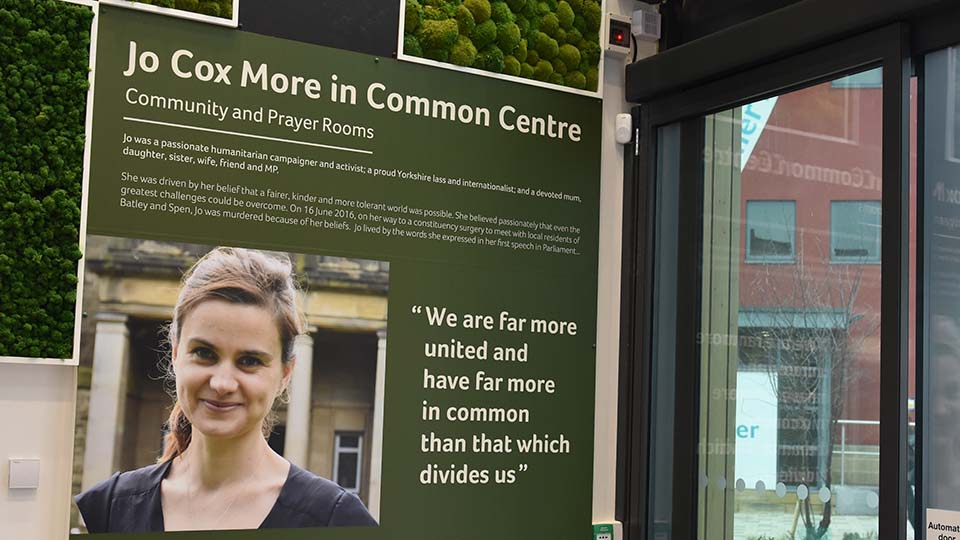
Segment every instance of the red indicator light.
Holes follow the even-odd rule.
[[[622,42],[623,40],[623,33],[621,32],[617,32],[616,36],[616,40],[619,42]]]

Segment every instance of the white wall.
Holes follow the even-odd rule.
[[[0,363],[0,481],[0,539],[61,540],[67,537],[69,519],[76,385],[76,367],[66,366],[9,364]],[[40,477],[39,488],[34,490],[9,490],[9,459],[40,458]]]
[[[614,123],[616,114],[630,111],[624,99],[625,82],[624,71],[628,58],[605,56],[604,61],[603,100],[603,133],[601,159],[601,192],[598,297],[594,473],[593,506],[593,523],[614,523],[615,517],[618,398],[621,256],[624,146],[614,141]],[[638,4],[633,0],[607,0],[606,10],[610,12],[629,15]],[[656,44],[639,42],[638,60],[656,53]]]

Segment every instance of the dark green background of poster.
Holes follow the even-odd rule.
[[[324,538],[584,538],[591,530],[599,183],[600,101],[476,76],[265,37],[113,7],[100,6],[87,233],[213,244],[234,245],[385,260],[391,262],[380,525],[377,529],[330,529],[319,534]],[[118,206],[121,172],[288,190],[574,225],[582,230],[577,256],[417,239],[372,237],[356,233],[145,212]],[[336,159],[372,167],[396,168],[580,195],[579,203],[326,170],[281,166],[280,175],[216,169],[121,155],[123,133],[329,160]],[[132,86],[145,93],[251,108],[274,108],[286,113],[373,127],[377,136],[370,140],[308,132],[296,133],[277,127],[128,105],[123,94]],[[570,455],[421,455],[419,433],[432,431],[441,436],[563,434],[573,442]],[[428,327],[425,316],[411,313],[413,305],[444,306],[455,312],[497,315],[502,309],[522,317],[576,321],[580,329],[576,336],[514,334]],[[389,91],[490,108],[491,127],[480,127],[369,108],[364,91],[373,82],[383,83]],[[422,389],[423,368],[436,372],[471,375],[479,368],[492,375],[554,379],[556,394],[490,394]],[[423,399],[434,405],[489,405],[530,408],[530,424],[457,424],[420,421]],[[423,342],[451,340],[512,346],[529,343],[530,362],[518,364],[423,358]],[[511,485],[420,485],[417,475],[428,462],[443,465],[467,463],[474,468],[513,468],[524,462],[530,467]],[[263,61],[274,71],[315,78],[324,83],[321,99],[276,94],[238,85],[243,59],[257,66]],[[497,124],[496,112],[507,103],[523,113],[578,123],[584,129],[581,142],[504,132]],[[180,47],[193,51],[195,59],[234,65],[231,86],[174,77],[169,68],[170,55]],[[367,155],[129,122],[124,116],[371,150]],[[180,533],[175,538],[317,538],[316,530]],[[159,56],[159,71],[125,77],[130,40]],[[357,105],[331,103],[328,84],[334,72],[339,82],[357,86]],[[140,534],[116,538],[166,538],[170,536]]]

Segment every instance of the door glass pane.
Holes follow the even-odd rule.
[[[795,232],[796,210],[795,201],[785,201],[747,200],[746,205],[746,258],[748,262],[766,262],[779,261],[788,262],[793,261],[795,252]]]
[[[670,528],[673,517],[673,486],[675,415],[676,342],[678,247],[680,172],[677,167],[680,157],[681,125],[673,124],[659,129],[657,159],[657,207],[658,225],[656,229],[655,250],[653,339],[654,360],[651,371],[651,464],[650,471],[648,537],[657,540],[668,540],[672,537]]]
[[[705,117],[704,196],[700,346],[701,354],[698,530],[700,539],[774,540],[855,539],[877,538],[879,494],[880,265],[881,133],[881,73],[877,70],[818,85]]]
[[[831,253],[831,260],[835,262],[852,262],[856,263],[871,262],[880,263],[880,201],[833,201],[831,205],[830,227]]]
[[[925,507],[960,512],[960,477],[957,473],[960,462],[960,92],[956,91],[960,83],[960,49],[952,48],[927,55],[924,62],[924,202],[924,286],[925,310],[923,314],[924,395],[921,401],[923,425],[923,490]]]

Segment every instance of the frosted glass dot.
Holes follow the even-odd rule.
[[[736,491],[738,492],[742,492],[745,490],[746,486],[745,480],[741,478],[736,481]]]
[[[759,494],[764,494],[766,490],[766,488],[765,484],[762,480],[758,480],[755,485],[755,491]]]
[[[803,484],[800,484],[797,489],[797,496],[799,500],[806,500],[809,494],[807,486]]]
[[[720,490],[725,490],[726,488],[727,483],[725,478],[721,477],[717,482],[718,486]]]
[[[879,504],[879,497],[877,493],[871,491],[866,494],[866,503],[869,508],[873,509],[878,508]]]
[[[776,486],[776,495],[781,498],[785,497],[787,490],[786,486],[783,482],[779,482]]]
[[[819,497],[821,501],[825,503],[830,501],[832,495],[830,489],[824,485],[819,491]]]

